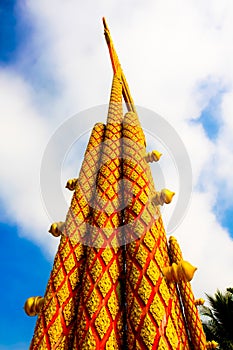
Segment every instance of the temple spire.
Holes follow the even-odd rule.
[[[81,243],[86,234],[86,221],[90,214],[90,210],[89,203],[93,194],[98,162],[100,155],[100,147],[103,140],[105,129],[105,125],[101,123],[97,123],[93,128],[81,168],[78,181],[75,181],[74,192],[71,203],[61,235],[60,242],[43,301],[43,305],[39,313],[33,338],[31,343],[30,350],[59,349],[72,349],[74,327],[77,316],[76,312],[81,291],[81,283],[85,261],[85,246]],[[51,231],[57,225],[52,225]]]
[[[121,77],[123,88],[122,86],[122,91],[123,95],[128,111],[131,111],[136,112],[133,99],[130,92],[128,84],[120,64],[117,53],[116,53],[111,35],[105,18],[103,16],[103,21],[105,38],[106,40],[109,51],[110,56],[113,70],[114,74],[119,70],[121,73]]]
[[[123,218],[121,210],[122,206],[122,196],[121,181],[122,177],[121,154],[122,122],[123,115],[122,106],[122,83],[118,68],[113,77],[105,134],[103,142],[99,169],[96,184],[96,197],[93,202],[92,212],[90,217],[89,224],[90,246],[87,247],[86,256],[86,261],[82,286],[82,290],[85,291],[80,297],[80,303],[77,312],[77,322],[74,346],[77,349],[124,349],[122,334],[124,326],[123,320],[124,306],[121,295],[122,291],[123,269],[123,252],[120,241],[121,233],[120,229],[123,223]]]
[[[105,34],[113,69],[113,79],[106,125],[98,122],[93,128],[78,178],[67,181],[66,187],[74,192],[65,222],[60,221],[51,225],[50,231],[60,242],[44,297],[30,297],[25,304],[25,311],[30,315],[39,315],[30,349],[35,350],[165,350],[205,350],[217,344],[207,344],[196,305],[202,301],[195,301],[192,291],[190,281],[196,268],[182,258],[180,247],[175,239],[171,237],[169,247],[160,211],[160,206],[171,202],[174,193],[166,189],[156,191],[149,162],[159,160],[160,153],[156,151],[148,153],[146,149],[146,138],[141,125],[105,19],[103,19]],[[126,103],[128,111],[123,117],[122,95]]]

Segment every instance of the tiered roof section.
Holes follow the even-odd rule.
[[[74,192],[69,210],[65,222],[51,224],[50,232],[55,236],[61,236],[60,242],[44,297],[30,297],[25,304],[25,311],[30,315],[39,315],[30,349],[35,350],[49,349],[66,350],[74,349],[79,350],[115,349],[144,350],[160,349],[169,350],[203,350],[209,348],[214,344],[207,344],[190,283],[195,270],[192,265],[184,261],[177,241],[172,236],[168,245],[159,206],[171,201],[174,193],[166,189],[159,192],[155,190],[149,162],[158,161],[161,155],[158,151],[146,152],[146,140],[124,74],[120,65],[106,21],[104,20],[105,35],[113,68],[113,80],[106,126],[100,122],[94,126],[87,147],[78,179],[69,180],[66,187]],[[125,101],[128,112],[123,116],[122,95]]]

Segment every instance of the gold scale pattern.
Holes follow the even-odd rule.
[[[181,296],[188,328],[189,330],[192,345],[194,349],[203,350],[207,349],[206,344],[206,338],[203,329],[198,310],[197,306],[195,304],[195,299],[192,291],[191,284],[188,282],[180,281],[178,284]],[[169,249],[171,258],[174,263],[178,264],[183,259],[181,250],[179,245],[177,241],[174,237],[170,237],[169,242]]]
[[[74,193],[66,219],[65,226],[54,262],[53,268],[51,274],[44,297],[44,305],[39,315],[30,348],[31,350],[48,349],[70,349],[73,336],[73,329],[76,316],[78,299],[80,292],[80,285],[84,264],[84,246],[79,242],[85,233],[86,225],[86,221],[90,213],[88,202],[91,197],[93,189],[95,176],[95,167],[98,162],[100,151],[100,146],[103,141],[105,126],[99,123],[94,126],[87,148],[81,168],[79,180],[86,191],[86,198],[78,183]]]
[[[125,228],[127,241],[131,240],[126,249],[126,290],[127,312],[127,341],[128,349],[189,349],[188,338],[183,325],[182,312],[179,313],[180,320],[175,312],[175,306],[180,307],[177,293],[171,294],[170,289],[165,279],[162,274],[163,267],[170,264],[165,234],[159,210],[151,204],[150,199],[154,192],[152,178],[149,167],[145,160],[145,138],[136,114],[131,111],[124,116],[123,133],[123,147],[124,151],[123,166],[123,172],[125,181],[124,194],[129,199],[125,211]]]
[[[123,315],[125,302],[121,300],[124,293],[121,282],[123,269],[122,248],[118,248],[117,240],[122,238],[118,228],[122,224],[120,180],[122,176],[121,151],[122,147],[120,139],[122,135],[122,110],[119,106],[122,92],[121,79],[123,83],[123,94],[129,110],[135,111],[126,80],[122,71],[105,22],[105,33],[115,74],[113,82],[106,132],[103,124],[98,124],[94,127],[84,159],[79,178],[67,217],[60,244],[46,292],[44,305],[38,319],[31,349],[125,349],[123,330]],[[163,267],[170,265],[166,236],[159,210],[151,204],[150,200],[155,190],[149,166],[145,161],[145,139],[139,122],[135,113],[127,113],[124,119],[123,134],[123,156],[124,201],[128,201],[124,214],[124,220],[126,239],[131,241],[126,247],[126,279],[127,329],[127,349],[179,349],[186,350],[190,349],[178,295],[176,284],[167,284],[162,274]],[[191,315],[195,310],[189,284],[180,283],[179,287],[186,306],[186,318],[193,326],[198,327],[198,336],[192,328],[195,349],[199,349],[199,344],[203,342],[197,316],[187,316],[187,309]],[[177,263],[177,256],[181,257],[181,252],[171,246],[171,256]],[[86,248],[79,242],[89,237],[93,246]],[[110,161],[108,153],[112,154]],[[93,199],[93,193],[98,195]],[[92,230],[88,230],[91,224]]]
[[[90,231],[91,243],[87,250],[87,256],[82,291],[81,300],[78,311],[77,334],[76,332],[74,348],[79,349],[120,349],[122,345],[123,319],[123,307],[121,299],[121,283],[123,266],[122,253],[122,249],[119,245],[118,239],[120,235],[118,228],[122,223],[122,216],[120,208],[121,202],[121,196],[120,179],[122,178],[121,169],[121,145],[120,145],[122,134],[122,83],[118,74],[114,75],[104,141],[102,149],[101,161],[97,178],[96,195],[90,220]]]

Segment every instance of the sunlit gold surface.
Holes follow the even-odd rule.
[[[79,242],[86,235],[86,222],[90,213],[90,209],[88,204],[91,200],[95,186],[95,181],[100,150],[100,146],[104,138],[105,125],[101,123],[97,123],[93,128],[79,175],[79,183],[74,192],[69,210],[67,215],[65,224],[51,274],[44,297],[44,306],[39,315],[30,348],[30,350],[49,350],[53,349],[69,350],[73,348],[73,342],[77,309],[79,299],[82,292],[81,285],[85,260],[85,247]]]
[[[125,212],[126,236],[132,238],[132,242],[126,246],[126,276],[127,328],[127,345],[129,350],[140,349],[182,349],[190,349],[179,302],[178,296],[175,291],[171,294],[169,285],[163,276],[162,271],[163,267],[169,264],[166,236],[158,207],[152,204],[149,197],[156,194],[150,169],[146,160],[145,137],[137,116],[135,113],[129,112],[124,116],[123,134],[124,138],[123,146],[124,150],[123,169],[126,184],[124,189],[126,197],[133,187],[133,197],[126,208]],[[175,304],[177,309],[177,313],[170,311],[175,309]],[[133,224],[133,228],[127,229]]]
[[[122,335],[123,331],[123,316],[124,306],[121,300],[122,283],[121,282],[123,266],[122,248],[119,246],[120,232],[117,228],[122,224],[122,214],[120,210],[122,198],[120,178],[122,178],[121,157],[122,117],[122,87],[121,76],[118,72],[113,78],[111,94],[103,147],[100,161],[102,165],[99,170],[96,183],[96,197],[94,198],[92,215],[90,218],[90,227],[94,227],[90,231],[90,238],[91,246],[87,247],[87,253],[86,264],[82,286],[83,294],[81,295],[77,318],[77,331],[75,337],[75,342],[78,349],[82,349],[92,333],[91,341],[94,342],[96,349],[103,349],[107,348],[116,349],[121,348],[123,341]],[[85,318],[85,328],[82,327],[82,319]]]
[[[190,283],[182,280],[178,282],[178,285],[182,301],[187,322],[187,326],[189,330],[190,335],[192,344],[195,349],[202,350],[206,350],[206,339],[197,307],[196,308],[195,300]],[[172,262],[178,265],[183,261],[183,259],[180,247],[175,237],[171,236],[169,240],[169,249],[170,255]]]
[[[31,345],[30,350],[117,350],[190,350],[193,343],[195,350],[206,350],[206,343],[196,312],[197,308],[187,281],[191,279],[194,268],[184,261],[174,239],[170,239],[170,256],[159,206],[171,202],[174,192],[164,189],[160,192],[156,192],[150,168],[148,162],[158,160],[162,154],[156,151],[147,154],[145,136],[140,124],[129,88],[119,62],[106,21],[104,20],[105,34],[114,72],[108,115],[106,125],[99,123],[94,126],[85,154],[78,180],[72,179],[68,181],[66,187],[74,192],[65,223],[54,223],[49,231],[56,236],[62,234],[58,249]],[[25,307],[29,313],[35,313],[35,299],[28,301]],[[186,314],[187,325],[184,318],[176,281],[177,280]],[[122,94],[127,104],[128,112],[123,118],[122,101]],[[189,332],[192,338],[190,343]]]

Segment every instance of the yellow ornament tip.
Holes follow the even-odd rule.
[[[57,222],[53,223],[50,227],[50,228],[48,232],[52,234],[55,237],[59,237],[62,233],[62,229],[63,231],[64,225],[66,223],[62,222]]]
[[[154,150],[152,152],[157,160],[157,161],[160,160],[160,159],[162,155],[162,153],[158,152],[160,151]]]
[[[178,281],[190,282],[192,279],[197,268],[193,266],[188,262],[183,260],[181,260],[178,264],[174,263],[173,262],[171,266],[164,267],[163,270],[163,274],[166,278],[168,282],[180,282]]]
[[[78,179],[74,178],[75,179],[69,179],[66,184],[66,188],[67,188],[71,191],[75,190],[77,183]]]
[[[172,200],[174,195],[175,195],[175,192],[173,192],[167,189],[162,189],[161,193],[164,201],[164,203],[168,204],[171,203]]]
[[[204,305],[205,301],[203,298],[200,298],[195,300],[195,304],[196,306],[203,305]]]
[[[196,273],[197,267],[194,267],[193,265],[186,261],[182,260],[181,264],[184,272],[185,278],[186,276],[186,281],[190,282],[193,278],[195,271]]]
[[[206,343],[206,348],[209,349],[215,349],[220,345],[215,341],[210,341]]]
[[[174,236],[170,236],[169,239],[169,243],[171,243],[175,242],[176,244],[177,240]]]
[[[153,152],[148,152],[145,157],[146,162],[150,163],[159,161],[159,160],[162,155],[163,154],[156,150],[151,151]]]

